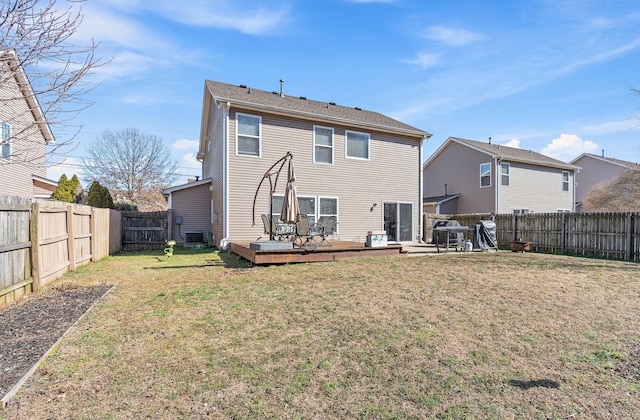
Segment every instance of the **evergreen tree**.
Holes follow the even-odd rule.
[[[107,188],[101,185],[95,180],[91,185],[88,195],[87,200],[87,204],[90,206],[100,208],[113,208],[114,206],[113,200],[109,191]]]
[[[52,194],[50,198],[53,200],[68,202],[73,202],[73,196],[71,190],[72,183],[67,178],[66,174],[62,174],[59,180],[56,188]]]

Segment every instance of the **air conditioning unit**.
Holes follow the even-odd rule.
[[[186,231],[185,234],[185,242],[188,243],[203,243],[204,241],[204,233],[201,231]]]

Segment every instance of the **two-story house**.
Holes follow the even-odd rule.
[[[46,144],[54,142],[54,138],[47,123],[26,75],[19,62],[13,50],[0,50],[0,124],[1,128],[0,147],[0,194],[33,197],[47,197],[55,190],[57,182],[46,179]]]
[[[412,242],[418,240],[421,230],[421,186],[422,144],[431,134],[379,113],[285,94],[206,80],[198,157],[203,163],[202,181],[195,183],[193,190],[201,192],[206,184],[210,193],[210,229],[218,245],[224,246],[233,241],[254,241],[265,233],[259,216],[270,212],[270,187],[262,188],[256,198],[257,220],[253,218],[254,196],[268,169],[288,152],[293,155],[300,212],[315,220],[322,216],[333,217],[337,223],[337,233],[342,240],[364,241],[368,231],[386,229],[390,242]],[[273,194],[273,213],[280,212],[288,175],[285,169]],[[170,197],[171,208],[184,226],[188,221],[176,210],[182,206],[177,197]],[[190,187],[173,189],[173,193],[181,193],[180,202],[188,201]]]
[[[640,170],[640,166],[636,163],[605,156],[603,151],[601,156],[585,153],[572,160],[570,163],[581,168],[579,172],[576,176],[576,211],[585,211],[584,204],[590,191],[599,183],[611,181],[619,176],[626,170]]]
[[[424,164],[424,212],[434,212],[440,207],[440,213],[457,214],[478,213],[547,212],[574,211],[575,196],[574,179],[577,167],[529,150],[453,137],[449,137]]]

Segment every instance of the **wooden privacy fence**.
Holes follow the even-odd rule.
[[[495,216],[497,240],[500,247],[509,247],[511,241],[521,238],[531,243],[532,250],[544,252],[568,253],[634,261],[640,261],[640,213],[531,213],[529,214],[500,214]],[[465,215],[451,215],[447,217],[456,220],[463,226],[474,226],[478,220],[489,220],[490,214],[467,214]],[[432,217],[427,214],[427,219]],[[443,216],[437,216],[440,220]]]
[[[121,217],[120,212],[108,209],[100,209],[76,204],[9,196],[0,196],[0,307],[14,301],[26,294],[36,290],[70,270],[74,270],[79,266],[117,252],[122,249],[121,234]]]
[[[165,248],[169,235],[169,229],[170,211],[160,211],[158,212],[122,212],[122,242],[124,251],[156,250]]]

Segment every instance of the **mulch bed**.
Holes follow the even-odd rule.
[[[82,287],[66,284],[48,290],[42,294],[30,296],[0,313],[0,399],[4,396],[40,359],[73,324],[90,308],[93,303],[104,295],[112,286],[106,284],[88,287]]]

